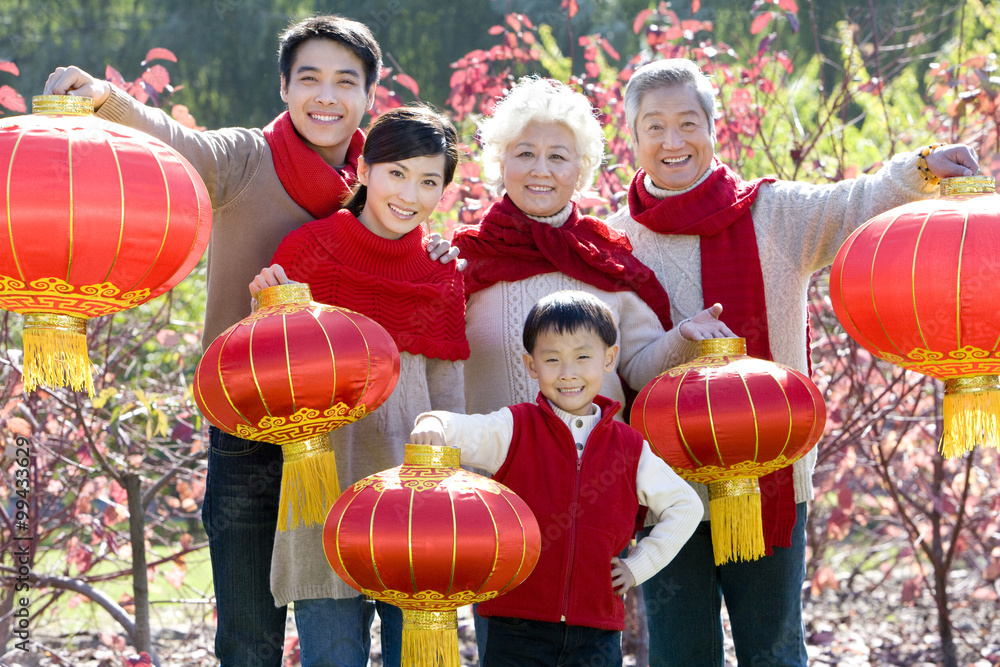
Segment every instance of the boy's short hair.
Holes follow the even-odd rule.
[[[366,93],[370,93],[379,80],[382,66],[382,54],[378,44],[368,27],[362,23],[337,15],[319,15],[292,24],[280,35],[278,54],[279,71],[283,80],[289,82],[291,75],[291,68],[298,49],[306,41],[317,38],[325,39],[341,44],[355,54],[361,62],[364,72]]]
[[[546,331],[553,331],[559,334],[572,333],[580,329],[588,329],[597,335],[607,347],[615,346],[617,339],[617,330],[611,309],[599,298],[587,292],[570,290],[562,290],[551,294],[539,300],[528,313],[523,330],[523,344],[528,354],[533,354],[538,335]]]

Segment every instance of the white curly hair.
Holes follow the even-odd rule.
[[[581,169],[575,189],[577,193],[586,189],[594,180],[597,169],[605,158],[605,137],[595,110],[586,96],[557,81],[536,76],[525,76],[496,104],[493,116],[480,120],[478,134],[483,147],[481,159],[486,182],[499,189],[502,185],[501,164],[505,150],[521,136],[525,127],[532,123],[560,123],[573,133],[581,160]]]

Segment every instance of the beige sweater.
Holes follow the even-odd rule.
[[[314,218],[290,198],[277,176],[269,147],[260,129],[231,128],[201,132],[186,128],[170,118],[161,110],[143,105],[119,89],[112,87],[112,93],[96,112],[98,116],[145,132],[172,146],[190,162],[205,182],[213,207],[213,227],[208,251],[207,299],[202,347],[207,347],[221,332],[250,314],[247,286],[262,268],[268,266],[279,242],[291,231]]]
[[[840,247],[853,230],[875,215],[899,205],[932,195],[937,189],[924,181],[916,167],[916,152],[897,155],[875,174],[828,185],[814,185],[785,181],[762,185],[752,210],[764,283],[770,346],[774,361],[807,372],[806,329],[807,288],[812,273],[832,263]],[[607,220],[608,225],[625,231],[633,246],[636,257],[654,271],[670,297],[672,321],[678,322],[704,309],[701,281],[700,237],[687,235],[664,235],[650,230],[632,219],[627,207],[620,209]],[[796,502],[812,501],[812,472],[816,458],[816,448],[793,466]],[[707,486],[694,484],[704,503],[704,520],[708,519]]]
[[[342,490],[367,476],[403,464],[406,443],[417,415],[430,410],[465,411],[462,391],[462,362],[445,361],[402,352],[399,382],[387,401],[370,415],[350,425],[334,430],[330,435],[331,446],[336,455],[339,482]],[[361,594],[340,579],[326,561],[322,541],[322,525],[276,533],[271,566],[271,589],[277,606],[282,606],[294,600],[326,598],[343,599]]]

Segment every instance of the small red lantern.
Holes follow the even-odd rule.
[[[638,395],[632,409],[630,423],[643,434],[653,450],[684,479],[709,485],[711,526],[715,561],[718,566],[731,560],[755,560],[765,554],[758,478],[788,466],[803,456],[822,438],[827,414],[822,396],[812,381],[802,373],[780,364],[746,356],[745,338],[725,338],[700,341],[698,358],[669,370],[652,380]]]
[[[831,300],[841,325],[858,343],[873,354],[893,364],[945,381],[944,430],[940,448],[948,458],[969,452],[978,442],[1000,449],[1000,322],[994,300],[1000,277],[1000,198],[995,193],[994,178],[971,177],[942,180],[942,198],[909,203],[878,215],[856,230],[843,244],[833,264],[830,279]]]
[[[327,432],[364,417],[388,399],[398,380],[401,362],[394,341],[380,325],[365,316],[343,308],[312,302],[308,285],[296,283],[263,289],[258,295],[259,309],[218,336],[207,349],[196,370],[193,389],[198,408],[213,425],[238,437],[281,445],[284,459],[278,528],[281,532],[299,525],[322,525],[328,511],[340,492],[334,452],[329,449]]]
[[[456,608],[467,604],[488,600],[521,584],[529,575],[537,562],[541,544],[539,527],[530,509],[518,496],[502,484],[459,468],[459,448],[406,444],[405,464],[362,479],[341,495],[330,512],[324,528],[324,549],[331,566],[343,580],[363,594],[397,605],[404,613],[402,664],[459,667]]]
[[[0,308],[24,314],[24,388],[30,392],[39,384],[94,391],[86,345],[86,319],[110,314],[142,304],[174,287],[196,266],[209,240],[212,218],[208,192],[194,168],[175,150],[145,133],[93,117],[93,101],[85,96],[40,96],[33,99],[33,115],[0,119],[0,207],[5,222],[0,228]]]

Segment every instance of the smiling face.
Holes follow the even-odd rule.
[[[581,169],[581,159],[573,131],[560,123],[531,123],[524,130],[505,150],[501,158],[501,174],[504,186],[513,203],[526,214],[542,217],[554,215],[562,210],[570,200],[576,189]]]
[[[618,349],[617,345],[608,347],[592,329],[582,327],[574,331],[559,333],[552,329],[539,331],[532,354],[522,355],[530,376],[538,380],[541,393],[550,403],[564,411],[575,415],[584,416],[592,414],[593,398],[599,394],[605,373],[615,372]]]
[[[305,142],[332,166],[339,167],[344,164],[349,143],[365,112],[373,105],[375,86],[366,94],[364,72],[361,60],[348,48],[336,42],[322,38],[315,38],[302,43],[298,48],[291,66],[289,79],[282,78],[281,98],[287,104],[293,125]]]
[[[398,239],[411,231],[428,218],[442,196],[444,185],[445,156],[441,154],[433,156],[420,156],[398,161],[368,165],[363,159],[359,160],[358,174],[359,182],[367,187],[366,202],[358,218],[366,228],[378,236],[388,239]]]
[[[635,130],[638,162],[658,188],[673,190],[683,190],[693,185],[710,167],[714,154],[714,137],[711,130],[713,126],[700,104],[694,87],[689,84],[656,89],[646,93],[640,101]]]

